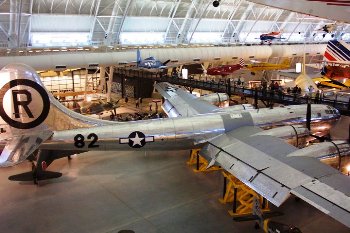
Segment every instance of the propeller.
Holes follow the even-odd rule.
[[[167,61],[163,62],[163,65],[166,66],[167,64],[168,63],[172,60],[165,60]]]
[[[306,121],[306,127],[309,131],[309,135],[313,137],[321,142],[327,141],[331,141],[331,138],[326,136],[319,136],[311,133],[311,103],[307,103]]]

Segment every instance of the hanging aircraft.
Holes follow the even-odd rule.
[[[253,197],[252,210],[252,215],[250,216],[234,217],[234,220],[239,222],[242,221],[249,221],[256,220],[256,223],[255,228],[257,229],[261,228],[266,233],[301,233],[301,230],[299,228],[282,223],[269,220],[273,217],[281,215],[281,213],[275,212],[273,212],[263,213],[260,206],[260,203],[257,197]]]
[[[259,38],[261,42],[261,44],[267,44],[271,45],[273,40],[281,40],[286,38],[282,38],[281,35],[282,32],[278,31],[279,32],[273,32],[262,34],[261,34]]]
[[[335,23],[331,23],[333,24],[326,24],[320,28],[315,30],[317,31],[321,31],[326,32],[322,35],[323,37],[324,39],[326,35],[326,34],[331,33],[331,35],[332,39],[335,35],[332,33],[335,32],[337,29],[338,25]],[[314,36],[316,34],[315,32]]]
[[[245,67],[245,64],[243,59],[240,59],[238,64],[228,65],[222,65],[214,67],[209,67],[211,68],[205,69],[203,66],[203,72],[208,75],[212,75],[214,76],[219,75],[224,77],[230,75],[236,71],[240,69]]]
[[[278,70],[289,69],[291,64],[290,61],[290,59],[286,58],[281,63],[277,64],[265,62],[259,62],[253,61],[253,63],[245,65],[247,66],[245,67],[252,71],[252,74],[257,71],[272,70]]]
[[[348,89],[350,86],[347,85],[336,80],[329,78],[325,76],[320,76],[322,77],[316,77],[311,79],[314,81],[318,88],[335,88],[340,90],[344,89]]]
[[[162,69],[169,68],[165,65],[171,61],[169,60],[162,62],[158,60],[154,57],[152,56],[147,58],[143,60],[141,57],[141,53],[139,49],[137,49],[137,67],[145,68],[150,69],[154,68],[157,69]]]
[[[89,118],[64,108],[44,87],[35,71],[26,65],[15,64],[4,67],[0,72],[0,121],[1,129],[0,138],[3,149],[0,156],[0,166],[12,166],[22,162],[28,158],[33,160],[32,172],[11,176],[10,180],[39,180],[60,177],[62,173],[47,171],[47,167],[56,159],[77,153],[93,150],[171,150],[201,148],[200,154],[211,160],[209,166],[218,164],[275,205],[279,206],[292,194],[297,196],[349,227],[350,227],[350,177],[342,175],[339,171],[324,164],[314,157],[314,148],[299,149],[287,143],[279,137],[295,135],[301,128],[288,126],[277,132],[273,129],[264,131],[259,127],[288,124],[299,124],[307,119],[308,124],[312,122],[333,122],[341,116],[335,108],[325,105],[313,105],[312,109],[304,105],[291,106],[253,110],[238,110],[234,108],[221,109],[197,98],[179,88],[166,83],[156,84],[156,88],[165,99],[163,107],[169,116],[182,116],[153,120],[146,120],[124,123],[118,123]],[[317,148],[323,148],[317,155],[335,150],[334,144],[340,147],[349,147],[345,141],[336,141],[332,143],[324,142]]]

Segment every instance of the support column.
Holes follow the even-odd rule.
[[[114,66],[110,66],[109,71],[109,77],[107,85],[107,102],[110,102],[111,100],[111,89],[113,80],[114,70]]]
[[[88,71],[89,70],[85,69],[85,80],[84,95],[84,101],[88,100],[87,99],[87,94],[88,80]]]
[[[106,68],[104,66],[100,66],[100,81],[99,88],[98,88],[101,92],[102,93],[106,93],[106,78],[105,74],[106,72]]]

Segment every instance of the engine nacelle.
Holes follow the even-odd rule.
[[[226,108],[226,111],[229,112],[236,113],[234,112],[240,111],[238,112],[245,110],[253,110],[255,109],[253,105],[249,104],[241,104],[237,105],[234,105]]]
[[[289,139],[295,137],[305,136],[309,134],[309,130],[306,128],[302,126],[298,125],[292,126],[294,125],[287,125],[289,126],[278,127],[262,131],[254,135],[268,135],[273,136],[284,139]]]
[[[204,95],[200,97],[197,98],[200,100],[206,101],[213,104],[215,104],[219,103],[229,100],[229,96],[225,93],[212,93],[214,94],[210,94]]]
[[[341,156],[341,157],[349,154],[350,150],[350,146],[347,141],[341,140],[335,140],[337,141],[327,142],[317,143],[296,151],[288,155],[288,157],[303,156],[317,158],[323,160],[334,158]]]
[[[305,138],[309,135],[309,130],[306,128],[302,126],[298,125],[287,125],[289,126],[278,127],[262,131],[254,135],[268,135],[280,138],[285,140],[290,144],[292,144],[298,147],[298,146],[306,144]]]

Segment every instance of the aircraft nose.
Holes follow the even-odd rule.
[[[342,116],[341,115],[338,109],[334,108],[335,107],[330,107],[331,112],[333,120],[334,119],[338,119]]]
[[[334,111],[333,112],[335,116],[336,119],[338,119],[342,116],[341,115],[338,109],[334,108],[333,109]]]

